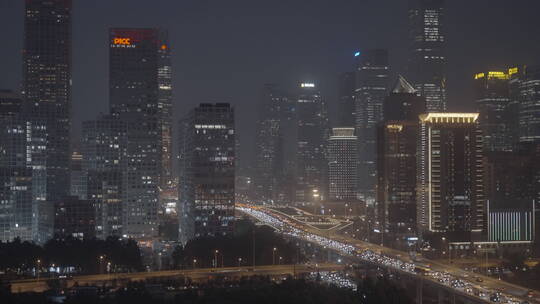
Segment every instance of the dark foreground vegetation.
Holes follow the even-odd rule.
[[[257,226],[248,220],[238,220],[235,226],[235,235],[229,236],[201,237],[188,242],[185,247],[177,246],[174,251],[172,257],[175,268],[209,267],[213,267],[216,262],[218,267],[226,266],[249,266],[253,265],[253,257],[256,265],[289,264],[300,263],[306,260],[305,259],[296,243],[285,239],[271,228],[267,226]]]
[[[22,242],[17,239],[12,242],[0,243],[0,267],[7,275],[12,274],[22,275],[34,273],[36,267],[46,274],[48,267],[59,267],[61,272],[75,272],[81,274],[87,274],[105,272],[106,267],[111,271],[137,271],[142,270],[141,254],[136,242],[132,240],[121,240],[117,238],[111,237],[105,240],[99,240],[95,239],[83,240],[72,238],[50,240],[43,247],[29,242]]]
[[[178,304],[202,303],[209,304],[235,304],[248,303],[267,304],[332,303],[347,304],[351,303],[374,304],[407,304],[412,302],[403,289],[397,288],[385,279],[374,281],[367,280],[360,283],[358,291],[338,287],[315,281],[289,278],[280,282],[275,282],[266,277],[250,277],[232,281],[221,279],[202,284],[188,284],[187,286],[177,287],[178,281],[164,282],[132,282],[125,288],[114,290],[95,287],[83,287],[73,288],[62,296],[61,301],[66,304],[147,304],[151,303]],[[44,294],[10,294],[5,291],[0,295],[3,304],[19,304],[51,303],[52,299],[61,300],[50,295]]]

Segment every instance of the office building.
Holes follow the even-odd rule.
[[[44,242],[52,237],[54,203],[70,193],[70,136],[71,122],[70,118],[71,106],[71,16],[72,5],[71,0],[27,0],[25,4],[23,60],[23,87],[22,91],[26,107],[24,111],[32,125],[32,138],[36,140],[31,146],[29,166],[33,167],[33,190],[35,203],[45,207],[35,209],[35,217],[44,220],[43,225],[39,225],[37,233],[34,239],[39,242]]]
[[[503,203],[493,203],[489,201],[487,206],[488,214],[488,241],[498,242],[509,241],[533,241],[535,237],[534,201],[523,201],[513,200],[512,204],[508,205]]]
[[[355,97],[356,79],[355,72],[347,72],[340,74],[338,80],[338,84],[339,116],[339,127],[350,127],[355,126],[356,113],[355,102]]]
[[[402,237],[413,237],[416,233],[416,175],[417,145],[419,129],[418,115],[425,112],[425,99],[417,95],[415,89],[400,75],[391,93],[385,100],[384,111],[385,120],[378,125],[377,132],[377,220],[381,231],[396,237],[387,237],[391,240]]]
[[[482,133],[478,125],[478,113],[431,113],[420,115],[420,128],[418,145],[417,170],[417,219],[418,231],[421,235],[426,232],[439,233],[444,233],[452,240],[466,241],[479,236],[486,228],[486,212],[483,179],[484,174]]]
[[[95,221],[96,237],[104,239],[109,236],[124,236],[123,226],[128,216],[125,201],[131,197],[127,194],[128,180],[128,158],[127,150],[128,146],[127,123],[114,116],[102,116],[97,119],[83,122],[82,135],[82,170],[85,180],[85,199],[91,202],[95,209]]]
[[[479,124],[483,134],[484,149],[486,152],[499,151],[512,151],[516,143],[516,131],[518,115],[518,102],[513,102],[510,98],[510,91],[509,80],[511,76],[517,72],[517,68],[512,68],[507,71],[489,71],[478,73],[474,76],[475,88],[475,100],[477,109],[479,113]]]
[[[296,103],[297,139],[296,152],[296,202],[307,202],[315,200],[324,199],[327,193],[327,173],[326,146],[328,138],[328,122],[326,105],[319,91],[315,84],[306,82],[299,85],[299,91]],[[315,197],[314,193],[319,193]]]
[[[332,201],[353,201],[357,200],[357,138],[354,134],[354,128],[333,128],[328,144],[329,198]]]
[[[82,239],[91,239],[95,237],[95,208],[92,202],[87,200],[82,200],[74,196],[68,196],[57,202],[55,206],[55,236],[61,238],[72,237]]]
[[[255,144],[256,157],[254,167],[254,177],[255,194],[256,198],[262,201],[271,203],[280,200],[282,189],[280,189],[284,171],[283,162],[283,135],[281,119],[283,108],[286,105],[287,99],[276,84],[266,84],[263,89],[259,109],[259,118],[257,122],[257,136]]]
[[[128,131],[127,161],[127,183],[125,189],[123,234],[138,239],[149,239],[157,236],[158,216],[160,186],[163,182],[164,170],[163,164],[164,154],[170,153],[170,147],[164,147],[164,134],[170,131],[170,108],[168,104],[170,100],[170,66],[166,33],[156,29],[142,29],[116,28],[109,31],[110,104],[111,114],[126,123]]]
[[[234,109],[226,103],[207,104],[203,103],[189,112],[187,116],[181,121],[180,156],[180,173],[179,202],[180,241],[184,244],[189,240],[198,237],[212,235],[228,235],[233,232],[234,224],[235,182],[235,130]]]
[[[425,97],[427,104],[427,108],[428,112],[443,112],[447,109],[446,86],[446,74],[445,67],[447,59],[445,49],[446,42],[445,35],[445,0],[409,0],[409,57],[409,61],[408,76],[417,90],[419,95]]]
[[[519,142],[536,142],[540,141],[540,66],[524,66],[520,68],[514,68],[514,72],[510,80],[511,99],[518,102],[518,134]]]
[[[388,54],[387,50],[375,49],[355,53],[357,62],[355,98],[356,110],[356,134],[358,138],[359,148],[358,147],[359,192],[366,202],[372,202],[375,197],[376,173],[376,125],[383,120],[383,103],[388,93],[389,81],[389,67]]]

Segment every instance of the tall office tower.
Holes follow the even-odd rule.
[[[164,51],[168,50],[164,32],[156,29],[110,29],[110,100],[111,114],[128,124],[127,171],[127,186],[125,190],[123,234],[138,239],[147,239],[157,236],[159,192],[163,174],[163,155],[170,152],[170,147],[164,148],[164,135],[168,122],[164,124],[164,117],[170,117],[165,101],[170,98],[170,92],[162,88],[170,89],[169,76],[163,76],[168,55],[164,55]]]
[[[34,130],[42,135],[32,134],[46,140],[38,145],[44,149],[33,150],[30,164],[33,168],[33,181],[34,200],[38,201],[46,210],[39,208],[35,210],[35,216],[42,218],[45,222],[35,239],[41,243],[52,237],[54,203],[69,194],[70,170],[70,140],[71,80],[71,13],[72,5],[71,0],[27,0],[26,5],[24,27],[23,71],[23,93],[27,108],[24,113],[36,128]]]
[[[354,128],[332,128],[332,134],[329,139],[328,147],[329,189],[329,199],[335,201],[353,201],[357,199],[357,138],[354,134]]]
[[[338,84],[338,95],[340,116],[339,119],[339,126],[346,127],[350,127],[355,126],[356,109],[355,108],[355,91],[356,81],[355,72],[346,72],[339,75]]]
[[[257,134],[255,150],[256,152],[254,179],[256,198],[266,202],[275,202],[279,200],[281,191],[278,188],[283,177],[283,142],[281,126],[281,111],[288,99],[280,92],[278,85],[273,84],[268,84],[263,87],[261,102],[259,108],[259,118],[257,124]]]
[[[163,189],[172,187],[173,178],[172,169],[172,118],[173,114],[172,95],[172,74],[171,51],[168,39],[168,32],[164,31],[159,32],[161,43],[158,50],[158,84],[159,88],[158,95],[158,110],[160,115],[160,119],[162,146],[162,162],[161,185]]]
[[[511,87],[511,98],[518,101],[518,121],[519,119],[518,132],[519,142],[536,142],[540,141],[540,66],[523,66],[520,70],[514,69],[515,73],[510,81]]]
[[[235,181],[235,130],[234,109],[227,103],[208,104],[204,103],[193,109],[180,124],[182,137],[180,147],[181,161],[181,185],[179,189],[180,205],[180,241],[184,244],[192,238],[209,235],[227,235],[233,233],[234,223]]]
[[[128,131],[127,127],[128,123],[114,116],[102,116],[97,119],[83,122],[82,131],[82,169],[85,179],[86,199],[92,203],[95,208],[95,219],[96,237],[103,239],[109,236],[121,236],[125,234],[123,228],[126,219],[128,210],[125,202],[129,197],[127,191],[128,176],[127,163]]]
[[[70,181],[70,195],[77,197],[82,200],[85,200],[87,197],[87,178],[85,170],[83,170],[82,165],[83,155],[79,152],[73,151],[71,156]]]
[[[418,145],[417,178],[417,220],[418,228],[420,235],[427,232],[440,233],[446,233],[451,240],[467,241],[486,230],[486,216],[483,181],[483,147],[481,130],[478,125],[478,113],[430,113],[420,115],[420,129]]]
[[[35,236],[34,225],[36,218],[33,217],[34,203],[32,195],[32,168],[27,166],[26,152],[27,144],[27,138],[30,134],[28,127],[30,126],[25,119],[21,117],[21,110],[22,100],[18,95],[10,91],[0,90],[0,200],[2,208],[0,208],[0,241],[4,242],[19,238],[24,241],[33,241]]]
[[[377,211],[380,230],[395,236],[386,239],[398,239],[415,235],[416,231],[416,174],[417,142],[419,126],[418,115],[425,112],[425,99],[417,95],[415,89],[403,77],[399,76],[393,90],[385,100],[384,109],[385,120],[377,127]]]
[[[357,62],[355,99],[356,111],[356,133],[359,145],[358,151],[359,155],[358,166],[359,194],[368,202],[372,201],[375,197],[376,171],[376,127],[379,122],[383,120],[383,104],[386,97],[389,84],[389,71],[388,52],[385,50],[378,49],[359,52],[355,54]]]
[[[484,149],[486,152],[499,151],[510,151],[514,149],[516,139],[514,135],[518,117],[517,108],[518,102],[511,102],[510,96],[509,81],[511,75],[516,73],[518,69],[509,69],[509,71],[490,71],[479,73],[474,76],[475,86],[475,98],[477,109],[479,113],[479,124],[484,137]]]
[[[96,210],[92,201],[79,199],[77,196],[68,196],[55,204],[55,237],[72,237],[82,239],[91,239],[96,236],[95,215]]]
[[[325,103],[314,83],[301,83],[296,105],[297,125],[296,177],[296,201],[303,202],[325,199],[327,191],[327,176],[326,143],[328,139],[328,123],[327,112]]]
[[[444,0],[409,0],[409,45],[410,49],[409,60],[409,76],[418,92],[418,94],[426,98],[428,112],[443,112],[447,110],[446,86],[446,74],[445,70],[446,60],[445,47]]]

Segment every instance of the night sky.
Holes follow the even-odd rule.
[[[260,92],[263,83],[275,82],[292,89],[298,81],[312,81],[317,82],[334,115],[337,96],[337,77],[339,73],[353,69],[353,53],[358,48],[389,48],[393,73],[404,72],[407,55],[407,0],[229,0],[74,0],[73,23],[73,124],[75,135],[79,133],[81,121],[95,118],[99,112],[108,112],[108,27],[162,27],[168,29],[173,53],[173,80],[175,120],[198,102],[230,102],[236,107],[238,132],[244,159],[249,157]],[[471,86],[473,73],[490,68],[503,67],[516,63],[527,64],[540,63],[540,0],[447,0],[446,14],[449,105],[450,110],[473,110]],[[17,90],[21,88],[24,0],[0,0],[0,26],[2,37],[0,48],[0,88]]]

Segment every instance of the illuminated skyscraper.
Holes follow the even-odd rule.
[[[128,161],[127,154],[128,141],[127,130],[128,124],[117,117],[109,116],[102,116],[95,120],[83,122],[82,133],[82,150],[83,158],[81,167],[84,176],[86,193],[84,197],[95,206],[95,219],[96,237],[104,239],[110,236],[123,236],[123,224],[127,219],[127,207],[124,202],[129,199],[127,191],[127,165]]]
[[[257,136],[255,145],[256,153],[254,177],[253,178],[257,198],[266,201],[275,201],[280,200],[281,189],[278,188],[283,177],[284,170],[283,165],[283,133],[281,120],[282,114],[287,104],[288,100],[279,89],[277,85],[271,84],[266,84],[263,90],[259,110],[259,117],[257,125]]]
[[[481,131],[478,125],[478,113],[430,113],[420,115],[420,132],[418,144],[417,179],[417,222],[419,233],[430,232],[445,233],[457,240],[466,241],[470,239],[471,233],[478,234],[486,230],[486,211],[483,180],[483,148]]]
[[[417,95],[415,89],[400,75],[393,90],[385,100],[384,111],[385,120],[377,127],[377,205],[378,219],[380,228],[396,237],[409,237],[415,235],[416,231],[416,177],[417,143],[419,127],[418,115],[425,112],[425,99]],[[393,240],[394,236],[387,238]]]
[[[319,197],[325,198],[327,191],[327,175],[326,145],[328,137],[328,122],[326,105],[314,83],[301,83],[299,87],[299,93],[296,104],[297,124],[296,178],[296,200],[301,202],[312,201],[314,192],[319,193]]]
[[[338,79],[339,107],[340,114],[339,121],[339,126],[346,127],[351,127],[355,126],[356,113],[355,104],[355,95],[356,81],[355,72],[347,72],[341,74]]]
[[[420,95],[426,98],[428,112],[443,112],[447,109],[446,86],[446,75],[445,68],[446,60],[445,47],[444,0],[409,0],[409,45],[410,49],[409,68],[409,75],[410,79]]]
[[[214,104],[202,104],[190,111],[180,125],[182,137],[180,139],[180,172],[179,203],[180,241],[184,244],[189,240],[195,237],[214,235],[227,235],[233,232],[234,224],[235,190],[235,124],[233,107],[226,103],[218,103]]]
[[[124,191],[124,213],[123,234],[135,238],[144,239],[153,237],[157,235],[158,215],[159,187],[163,182],[164,170],[164,155],[170,153],[170,122],[170,66],[166,33],[157,29],[111,29],[109,34],[110,48],[109,60],[110,64],[110,100],[111,114],[126,123],[128,131],[127,161],[127,185]]]
[[[525,66],[518,71],[514,70],[516,73],[512,75],[510,82],[511,86],[511,99],[518,102],[518,115],[519,119],[518,132],[519,142],[540,142],[540,66]]]
[[[358,138],[359,148],[358,147],[359,163],[358,168],[359,192],[367,202],[375,198],[376,173],[376,125],[383,120],[383,104],[388,92],[389,82],[389,71],[388,52],[385,50],[375,49],[355,53],[357,62],[355,98],[356,112],[356,134]]]
[[[32,150],[29,164],[33,169],[32,177],[34,201],[42,207],[34,209],[34,216],[42,220],[33,239],[39,242],[43,242],[52,237],[54,203],[69,194],[70,172],[70,136],[71,122],[70,118],[71,106],[71,18],[72,0],[27,0],[25,9],[23,63],[23,95],[27,106],[25,112],[33,128],[32,137],[38,142],[31,146]]]
[[[329,193],[329,199],[333,201],[355,201],[357,197],[357,138],[354,134],[354,128],[332,128],[332,134],[329,139],[328,147]]]
[[[474,78],[475,84],[475,98],[477,109],[479,113],[479,124],[484,137],[484,150],[487,152],[500,151],[512,151],[516,143],[516,132],[518,116],[518,103],[510,99],[509,80],[512,74],[517,73],[517,69],[510,69],[509,72],[503,71],[489,71],[476,74]]]

